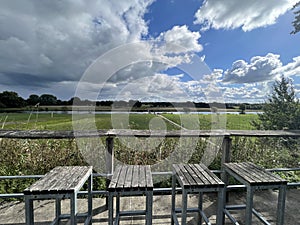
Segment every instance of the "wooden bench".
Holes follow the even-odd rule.
[[[59,224],[59,220],[63,219],[70,218],[71,225],[77,225],[77,218],[82,216],[86,217],[85,224],[91,224],[92,220],[92,166],[62,166],[60,167],[56,167],[45,175],[44,177],[37,181],[32,185],[28,188],[24,190],[25,201],[26,219],[26,225],[34,225],[34,220],[33,201],[43,199],[56,199],[56,217],[52,223],[53,224]],[[78,214],[77,209],[77,195],[80,190],[87,180],[88,182],[88,212],[85,214]],[[61,215],[61,200],[66,198],[70,198],[70,208],[71,206],[70,214],[66,215]]]
[[[252,163],[246,162],[241,163],[225,163],[224,168],[227,173],[246,186],[247,190],[246,205],[233,205],[225,207],[225,213],[228,217],[234,224],[238,224],[237,222],[230,213],[229,210],[246,209],[246,225],[252,225],[252,213],[262,222],[265,224],[270,224],[265,218],[253,208],[253,199],[254,191],[260,189],[271,189],[278,188],[279,190],[277,210],[277,225],[284,225],[284,217],[285,201],[287,181],[264,169]]]
[[[116,197],[116,209],[115,224],[119,224],[120,216],[146,215],[146,225],[152,225],[152,215],[153,193],[153,184],[150,166],[134,165],[125,165],[117,168],[113,175],[113,176],[108,188],[109,194],[109,202],[108,200],[109,208],[109,225],[112,225],[114,220],[113,215],[114,217],[113,202],[115,195]],[[146,210],[124,211],[120,211],[120,196],[129,196],[140,195],[145,193],[146,197]]]
[[[203,196],[203,192],[218,192],[218,203],[216,216],[217,218],[217,225],[223,224],[223,205],[224,187],[224,183],[203,164],[173,164],[172,187],[172,205],[171,220],[171,224],[174,225],[174,223],[179,224],[177,216],[177,213],[181,213],[182,218],[181,223],[182,225],[186,225],[187,221],[187,212],[199,212],[199,224],[201,224],[201,218],[203,218],[207,225],[211,223],[205,214],[202,208]],[[188,194],[192,194],[190,193],[195,193],[199,194],[199,203],[197,208],[187,208]],[[175,206],[176,184],[177,180],[182,189],[182,208],[176,208]]]

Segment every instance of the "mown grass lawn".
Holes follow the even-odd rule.
[[[258,118],[257,114],[222,114],[218,115],[206,114],[179,114],[181,115],[175,114],[161,114],[165,117],[174,122],[183,126],[184,128],[189,129],[211,130],[212,129],[225,129],[232,130],[250,130],[255,128],[250,124]],[[184,121],[187,121],[185,124]]]

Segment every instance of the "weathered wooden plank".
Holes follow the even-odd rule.
[[[184,164],[179,164],[179,169],[180,167],[181,172],[185,177],[186,181],[187,179],[188,186],[193,186],[197,185],[197,183],[193,178],[189,172],[186,168]]]
[[[174,165],[173,166],[174,170],[179,179],[182,183],[183,186],[188,186],[189,184],[189,182],[185,176],[182,172],[180,166],[180,164],[176,164]]]
[[[140,177],[139,179],[140,167],[137,165],[133,167],[133,174],[132,187],[134,188],[138,188],[139,186],[139,181]]]
[[[133,166],[128,166],[125,168],[127,168],[125,180],[124,184],[124,188],[130,188],[132,187],[133,175]]]
[[[146,179],[146,184],[147,188],[151,188],[149,189],[153,188],[153,182],[152,178],[151,169],[150,165],[148,165],[145,167],[146,171],[145,173]]]
[[[43,190],[45,189],[44,186],[46,181],[49,185],[53,185],[54,182],[56,182],[55,178],[59,171],[54,169],[45,174],[45,176],[37,181],[29,187],[24,190],[24,193],[31,193],[37,191]]]
[[[206,181],[204,183],[209,186],[212,186],[222,184],[222,182],[219,182],[218,178],[212,173],[211,173],[205,165],[201,164],[196,164],[195,167],[199,172],[199,176],[201,173],[201,178]]]
[[[87,179],[88,177],[91,173],[92,172],[90,167],[76,167],[78,168],[74,167],[78,170],[74,172],[73,180],[70,181],[70,185],[66,187],[69,189],[79,190],[77,189],[82,186]]]
[[[224,182],[212,172],[203,164],[199,164],[200,168],[201,166],[205,172],[206,173],[207,173],[210,178],[212,182],[213,183],[219,185],[224,185]]]
[[[242,163],[226,163],[225,166],[230,169],[233,173],[240,177],[251,185],[261,185],[276,184],[285,183],[287,182],[283,179],[263,169],[252,163],[244,162]]]
[[[248,163],[248,165],[251,169],[264,178],[264,181],[269,182],[267,181],[278,182],[285,182],[287,181],[283,179],[275,174],[272,173],[252,163]],[[263,170],[263,174],[262,172]]]
[[[78,191],[78,190],[92,173],[92,167],[86,166],[87,167],[77,166],[69,166],[64,167],[57,167],[49,172],[41,179],[36,182],[28,188],[24,190],[24,194],[37,193],[47,193],[68,192]]]
[[[199,164],[195,164],[194,163],[193,168],[198,175],[201,180],[202,180],[203,184],[204,186],[204,184],[208,185],[214,182],[211,182],[211,179],[207,173],[205,173],[204,169],[202,167],[201,168]]]
[[[245,181],[249,183],[249,184],[257,182],[253,178],[247,171],[241,170],[241,168],[240,168],[235,164],[237,163],[226,163],[223,165],[229,169],[235,174],[238,176],[242,177]]]
[[[48,186],[45,182],[45,187],[46,189],[48,187],[48,191],[59,191],[57,190],[63,191],[72,189],[70,187],[73,185],[74,181],[78,179],[78,172],[76,172],[80,169],[76,167],[66,167],[64,170],[62,167],[58,167],[58,174],[56,178],[54,179],[56,180],[54,184],[51,186]]]
[[[117,167],[115,171],[111,180],[108,188],[110,189],[114,189],[118,186],[117,185],[121,171],[121,168],[123,167]]]
[[[109,186],[110,191],[111,190],[122,190],[127,191],[144,190],[149,188],[153,188],[153,184],[151,172],[151,168],[149,165],[145,166],[139,165],[125,165],[127,166],[122,166],[117,168],[116,172],[114,174],[111,182]]]
[[[116,188],[121,189],[125,188],[124,187],[125,181],[127,170],[127,166],[125,165],[121,167],[121,170],[119,178],[117,183]]]
[[[274,179],[274,177],[269,175],[263,168],[260,168],[255,165],[250,163],[245,162],[243,163],[238,164],[244,171],[248,171],[255,179],[257,183],[263,183],[267,184],[273,182],[278,182],[278,179]]]
[[[138,184],[139,182],[139,187],[141,188],[145,188],[146,186],[146,179],[145,168],[146,170],[145,166],[140,166],[139,169],[139,176],[138,180],[139,178]]]
[[[178,178],[180,183],[186,188],[204,188],[217,187],[224,186],[224,183],[204,165],[200,164],[176,164],[178,165],[173,165],[173,167]]]
[[[197,185],[199,185],[204,184],[203,180],[201,178],[201,174],[199,174],[197,170],[196,172],[193,167],[193,165],[188,164],[186,165],[185,166],[186,170],[188,171],[190,175],[193,179]]]
[[[60,131],[38,130],[0,130],[0,138],[32,139],[71,139],[76,138],[99,137],[115,137],[120,136],[129,137],[133,136],[138,137],[200,137],[227,137],[231,136],[260,137],[300,137],[300,130],[225,130],[209,130],[211,131],[203,130],[189,130],[155,131],[143,130],[115,129],[110,130],[74,130]]]
[[[255,182],[252,183],[257,183],[257,182],[261,183],[265,182],[263,177],[258,174],[253,170],[250,168],[248,163],[242,162],[244,163],[234,163],[234,165],[240,173],[249,178]]]

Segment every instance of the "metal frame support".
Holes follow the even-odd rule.
[[[91,174],[88,179],[88,212],[86,213],[79,214],[77,210],[77,203],[78,191],[75,191],[71,193],[46,194],[40,193],[42,194],[31,194],[25,195],[25,216],[26,224],[29,225],[33,225],[34,223],[34,214],[33,201],[36,200],[51,199],[55,199],[55,213],[56,217],[52,223],[50,224],[59,224],[59,220],[63,218],[70,218],[70,224],[73,225],[77,225],[77,221],[78,217],[85,217],[85,224],[92,224],[92,184],[93,174]],[[70,199],[70,214],[61,214],[61,200],[63,199],[66,198]]]
[[[119,224],[119,221],[121,216],[140,215],[145,215],[146,221],[146,225],[152,225],[152,220],[153,200],[153,190],[133,191],[125,191],[119,190],[121,191],[113,191],[109,192],[108,199],[108,225],[115,225]],[[146,199],[146,208],[147,209],[143,210],[120,211],[120,197],[123,196],[127,196],[127,197],[131,196],[135,196],[137,195],[145,195]],[[114,197],[116,197],[116,208],[115,213],[116,211],[115,219],[114,216]]]
[[[223,209],[224,207],[223,203],[224,195],[224,191],[225,187],[217,187],[211,188],[213,187],[207,188],[184,188],[182,185],[182,207],[180,208],[176,208],[175,203],[176,205],[176,182],[177,178],[176,173],[173,169],[172,178],[172,198],[171,202],[172,206],[171,211],[171,225],[175,225],[173,224],[179,225],[178,219],[176,213],[180,212],[181,214],[181,225],[186,225],[187,223],[187,212],[198,212],[199,214],[199,224],[202,224],[202,219],[204,220],[206,224],[210,224],[209,220],[206,216],[202,209],[203,197],[203,193],[206,192],[217,192],[218,194],[217,205],[217,219],[216,224],[219,225],[223,225],[224,217]],[[199,193],[198,207],[196,208],[188,208],[188,194],[196,194],[194,193]]]

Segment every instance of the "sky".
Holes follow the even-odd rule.
[[[26,99],[32,94],[51,94],[62,100],[68,100],[76,96],[82,99],[101,100],[180,101],[208,102],[259,103],[266,101],[275,81],[283,75],[292,80],[296,92],[300,97],[300,33],[291,36],[293,16],[291,9],[297,0],[176,0],[43,0],[0,0],[0,91],[14,91]]]

